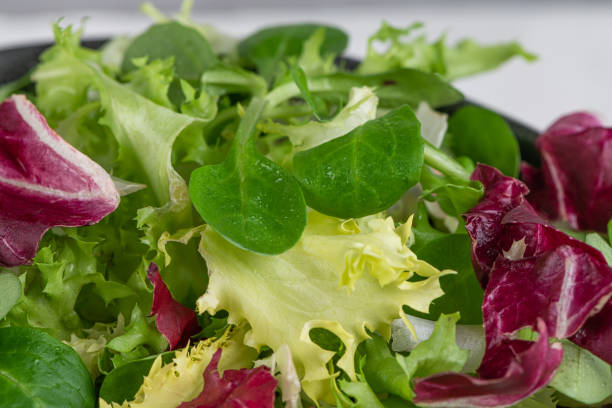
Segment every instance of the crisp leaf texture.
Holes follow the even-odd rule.
[[[309,335],[310,329],[321,328],[329,330],[341,339],[347,349],[337,365],[355,380],[354,353],[359,342],[369,337],[363,326],[388,334],[390,323],[404,304],[426,312],[431,301],[442,294],[439,285],[440,272],[430,266],[419,262],[402,243],[401,237],[394,231],[392,220],[375,217],[346,222],[311,212],[308,225],[297,245],[281,255],[265,256],[242,250],[230,244],[209,228],[203,234],[201,251],[209,266],[210,276],[209,289],[197,302],[199,311],[212,313],[221,309],[227,310],[233,322],[247,321],[251,328],[245,337],[245,344],[257,348],[266,345],[275,350],[285,343],[289,346],[304,390],[314,399],[330,398],[329,382],[330,376],[325,364],[333,357],[333,352],[324,350],[311,341]],[[353,277],[353,291],[338,287],[344,276]],[[414,282],[405,281],[415,273],[426,279]]]
[[[418,182],[423,164],[423,140],[420,134],[420,124],[408,105],[395,110],[380,118],[368,121],[347,134],[295,155],[293,162],[294,173],[301,185],[308,205],[316,210],[329,215],[345,218],[360,217],[373,214],[388,208],[400,199],[407,190]]]
[[[63,140],[49,125],[33,104],[22,95],[15,95],[0,104],[0,266],[12,266],[30,263],[36,253],[40,239],[46,230],[54,226],[76,226],[94,224],[118,207],[119,195],[109,175],[97,164]]]
[[[188,341],[190,337],[201,330],[196,317],[195,311],[184,306],[174,300],[171,294],[159,273],[158,266],[151,262],[148,271],[148,277],[154,286],[153,301],[151,312],[156,318],[156,327],[164,336],[168,340],[171,350],[179,346],[184,346]]]
[[[596,117],[588,113],[578,112],[560,118],[536,139],[536,146],[542,157],[542,168],[538,170],[526,164],[522,165],[521,174],[532,192],[528,198],[537,210],[549,219],[566,221],[575,229],[597,230],[604,233],[612,214],[612,129],[604,127]]]
[[[225,370],[221,379],[218,369],[218,365],[222,350],[218,349],[203,373],[204,381],[204,386],[201,392],[195,399],[181,404],[178,408],[231,408],[244,406],[251,408],[273,408],[274,404],[277,382],[266,367],[261,366],[253,369]]]
[[[601,253],[590,246],[569,236],[545,223],[525,199],[526,186],[517,180],[503,175],[497,169],[479,164],[472,177],[485,185],[485,196],[481,202],[465,215],[467,229],[472,240],[472,259],[481,281],[486,288],[483,310],[488,342],[495,344],[507,335],[527,325],[535,327],[536,320],[541,319],[546,323],[550,335],[559,338],[570,337],[575,342],[608,362],[612,362],[610,341],[606,334],[612,330],[612,303],[609,299],[612,295],[612,270]]]
[[[535,56],[524,51],[520,45],[516,42],[491,45],[481,45],[469,39],[462,40],[453,46],[447,45],[444,35],[431,44],[423,34],[415,36],[417,30],[424,26],[418,22],[403,28],[397,28],[384,21],[378,31],[369,38],[367,53],[357,71],[367,73],[375,73],[401,67],[414,68],[438,74],[449,80],[471,75],[496,68],[513,57],[518,56],[522,57],[529,61],[534,60]],[[379,42],[389,46],[382,52],[378,49]]]
[[[94,408],[94,393],[93,386],[87,370],[74,350],[39,330],[30,328],[14,328],[0,328],[0,399],[5,407],[69,408]]]
[[[415,381],[416,403],[423,406],[440,407],[504,407],[509,406],[530,395],[548,383],[561,362],[563,352],[560,343],[549,344],[549,339],[544,322],[540,322],[538,326],[539,330],[539,339],[534,343],[518,340],[509,341],[489,354],[490,359],[500,359],[505,360],[499,372],[492,376],[485,376],[478,378],[466,374],[450,373],[443,373]],[[497,360],[492,364],[500,364]]]

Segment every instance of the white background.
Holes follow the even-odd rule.
[[[458,81],[454,84],[471,98],[519,119],[541,130],[560,115],[575,110],[588,110],[596,112],[609,124],[612,120],[612,2],[565,2],[541,1],[501,3],[492,1],[381,1],[311,0],[307,2],[271,0],[265,1],[216,0],[212,1],[196,1],[195,20],[214,24],[222,31],[237,36],[243,36],[264,25],[284,22],[317,21],[334,24],[346,30],[352,37],[346,54],[356,57],[364,56],[367,37],[377,29],[382,19],[403,27],[415,21],[423,21],[431,38],[435,39],[441,32],[447,32],[451,41],[464,37],[471,37],[483,42],[519,40],[526,49],[539,55],[538,62],[530,63],[516,59],[497,71]],[[0,0],[0,49],[51,39],[50,23],[63,16],[66,22],[79,22],[82,16],[87,16],[86,37],[93,38],[118,34],[136,34],[147,26],[150,20],[138,12],[139,1],[108,0],[104,2],[65,0],[58,1]],[[160,0],[166,9],[175,3],[170,0]]]

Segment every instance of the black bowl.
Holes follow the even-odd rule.
[[[0,84],[15,80],[26,74],[30,70],[35,67],[38,62],[40,54],[53,44],[50,43],[37,44],[0,50]],[[539,165],[540,159],[534,144],[535,140],[538,136],[538,132],[529,126],[519,121],[498,112],[508,123],[517,139],[521,154],[522,159],[534,165]],[[461,107],[469,105],[483,107],[482,105],[467,98],[465,101],[438,109],[444,112],[451,114]],[[90,48],[100,48],[108,39],[94,39],[83,41],[84,46]],[[346,68],[356,67],[359,61],[348,58],[342,58],[341,61]]]

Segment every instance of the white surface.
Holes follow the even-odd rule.
[[[467,36],[483,42],[518,40],[529,50],[541,56],[538,61],[530,64],[517,59],[496,71],[455,82],[456,86],[472,98],[522,120],[540,129],[544,128],[559,115],[575,110],[590,110],[599,114],[609,123],[612,113],[612,3],[598,3],[578,2],[574,5],[551,2],[507,4],[502,5],[491,2],[466,4],[458,2],[441,5],[422,2],[388,5],[315,8],[311,7],[253,8],[254,2],[245,2],[250,6],[233,9],[212,9],[204,14],[200,6],[194,19],[215,24],[221,30],[237,36],[243,36],[264,25],[283,22],[310,21],[326,22],[341,26],[351,35],[348,54],[357,57],[364,55],[367,37],[377,29],[381,20],[386,18],[391,24],[406,25],[416,20],[426,22],[427,31],[433,40],[443,31],[448,32],[450,41]],[[0,2],[0,48],[52,39],[50,24],[62,15],[48,14],[3,14]],[[86,27],[86,37],[97,37],[118,34],[136,34],[148,25],[150,21],[136,11],[132,13],[89,10],[75,10],[66,15],[64,21],[78,23],[83,16],[89,16]]]

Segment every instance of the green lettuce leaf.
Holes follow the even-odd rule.
[[[397,28],[384,21],[378,31],[369,38],[366,56],[358,68],[358,73],[369,74],[378,73],[397,68],[413,68],[440,75],[448,80],[453,80],[459,78],[494,69],[515,56],[519,56],[529,61],[535,60],[535,56],[525,51],[518,43],[514,42],[491,45],[481,45],[472,40],[465,39],[452,46],[448,46],[444,35],[431,44],[424,34],[416,35],[417,31],[424,26],[420,23],[416,23],[404,28]],[[387,48],[382,52],[377,51],[379,43],[388,44]]]

